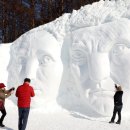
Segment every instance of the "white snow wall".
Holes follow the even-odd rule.
[[[55,111],[61,106],[67,110],[80,112],[89,116],[106,115],[111,115],[113,107],[114,83],[116,83],[122,86],[124,93],[123,101],[124,105],[123,110],[125,114],[129,113],[130,109],[129,101],[130,97],[130,69],[129,71],[130,63],[130,15],[130,2],[121,0],[113,1],[102,1],[94,3],[91,5],[87,5],[83,7],[78,11],[74,10],[71,14],[66,14],[52,22],[29,31],[12,43],[10,50],[10,60],[7,68],[8,72],[8,77],[7,82],[9,87],[14,86],[16,87],[22,83],[25,77],[28,77],[32,79],[31,85],[35,88],[36,97],[32,101],[32,106],[37,108],[42,107],[47,111]],[[16,103],[15,95],[12,99]]]

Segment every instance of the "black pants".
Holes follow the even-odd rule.
[[[25,130],[26,128],[27,123],[28,119],[28,115],[29,115],[30,108],[18,108],[19,114],[19,122],[18,126],[19,130]]]
[[[2,124],[5,117],[7,113],[6,112],[5,108],[0,110],[2,114],[2,115],[0,119],[0,124]]]
[[[122,105],[118,106],[114,106],[113,115],[111,119],[112,122],[114,122],[117,112],[118,114],[118,118],[117,122],[119,122],[120,124],[121,120],[121,115]]]

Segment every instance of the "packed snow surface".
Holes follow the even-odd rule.
[[[130,120],[129,116],[130,110],[130,54],[130,0],[120,0],[104,1],[102,0],[91,5],[87,5],[78,10],[74,10],[71,14],[66,14],[47,24],[35,28],[24,34],[12,43],[6,44],[0,44],[0,82],[4,82],[7,86],[7,88],[13,87],[17,88],[23,81],[27,77],[31,78],[31,84],[35,90],[36,96],[32,98],[31,111],[27,128],[29,130],[73,130],[86,130],[84,129],[93,130],[98,129],[102,130],[107,129],[105,130],[130,129],[128,123]],[[124,93],[123,98],[122,123],[120,126],[115,124],[111,125],[107,123],[109,121],[113,111],[113,96],[115,92],[114,85],[115,83],[122,86]],[[8,127],[9,126],[13,128],[6,128],[17,130],[17,100],[14,93],[6,102],[7,112],[7,117],[5,121]]]

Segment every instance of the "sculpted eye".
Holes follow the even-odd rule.
[[[52,63],[54,61],[52,57],[47,55],[43,55],[39,60],[39,64],[42,65],[46,65]]]
[[[74,50],[73,53],[72,57],[75,59],[79,59],[84,58],[84,56],[83,52],[82,52],[79,50]]]
[[[114,55],[119,55],[124,53],[128,48],[126,45],[122,44],[117,44],[113,47],[112,52]]]
[[[85,64],[87,61],[87,55],[85,51],[83,50],[73,50],[72,53],[72,62],[76,64],[81,65]]]

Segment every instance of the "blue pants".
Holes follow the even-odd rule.
[[[28,115],[29,115],[30,108],[18,108],[19,116],[19,122],[18,126],[19,130],[25,130],[26,128],[27,123],[28,119]]]

